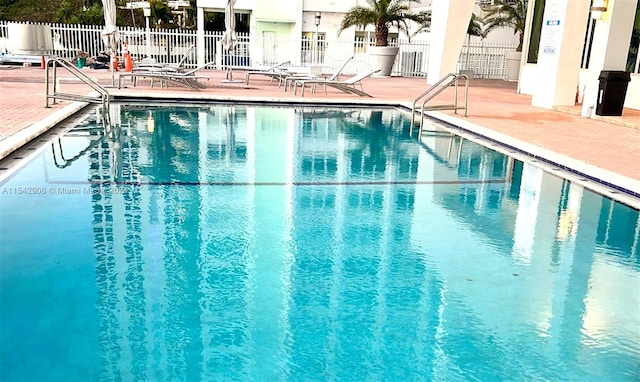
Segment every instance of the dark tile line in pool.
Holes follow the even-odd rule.
[[[376,186],[381,185],[434,185],[479,184],[486,184],[507,183],[506,179],[491,179],[489,180],[454,180],[414,181],[410,180],[404,181],[363,181],[341,182],[324,181],[312,182],[154,182],[132,181],[78,181],[74,182],[60,181],[50,181],[49,184],[77,184],[95,186],[195,186],[289,186],[349,186],[372,185]]]
[[[440,122],[446,125],[453,130],[459,130],[490,142],[496,143],[500,146],[512,151],[509,152],[521,153],[531,158],[530,162],[534,163],[540,161],[577,176],[580,181],[592,181],[598,184],[602,185],[611,189],[636,198],[640,198],[640,192],[635,191],[612,183],[600,178],[590,175],[548,159],[534,154],[527,151],[481,134],[449,122],[438,120]]]

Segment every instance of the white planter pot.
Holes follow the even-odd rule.
[[[519,77],[520,66],[522,54],[522,52],[511,51],[505,53],[505,57],[507,65],[507,81],[518,81]]]
[[[380,69],[380,71],[374,75],[380,77],[386,77],[390,76],[393,66],[399,50],[399,47],[368,46],[368,52],[370,59],[371,70]]]

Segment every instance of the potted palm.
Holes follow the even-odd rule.
[[[518,79],[521,59],[526,18],[528,0],[494,0],[494,6],[485,9],[486,13],[483,19],[485,28],[484,31],[485,34],[496,28],[505,27],[513,29],[514,34],[518,34],[519,42],[515,52],[507,52],[506,56],[508,75],[508,80],[514,81]]]
[[[368,47],[368,53],[372,60],[372,69],[380,69],[377,76],[389,76],[399,49],[398,47],[390,47],[388,41],[390,27],[395,26],[409,37],[409,30],[408,21],[412,21],[422,26],[428,25],[430,21],[430,11],[414,12],[410,7],[410,3],[420,4],[420,0],[367,0],[368,6],[357,5],[351,8],[344,16],[338,30],[338,36],[344,30],[351,27],[358,27],[363,28],[369,25],[375,26],[375,47]]]

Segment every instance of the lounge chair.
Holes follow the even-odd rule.
[[[214,65],[214,61],[187,71],[168,70],[163,68],[151,68],[147,70],[140,70],[127,73],[121,73],[119,76],[118,88],[121,88],[123,83],[123,79],[129,78],[135,87],[139,78],[146,78],[151,80],[151,86],[153,87],[154,80],[159,80],[162,86],[167,82],[188,87],[198,91],[206,86],[197,81],[200,79],[209,79],[209,77],[197,75],[197,72],[207,67]]]
[[[325,93],[326,91],[326,85],[348,93],[356,94],[360,96],[373,97],[364,91],[361,81],[380,71],[380,69],[375,70],[371,70],[359,73],[347,79],[341,81],[337,80],[331,81],[327,79],[319,80],[320,79],[306,80],[296,80],[294,83],[294,95],[297,91],[297,86],[302,86],[301,96],[304,96],[304,92],[306,85],[310,85],[313,94],[318,84],[325,86]],[[360,89],[356,88],[360,85]]]
[[[266,66],[263,68],[255,68],[247,70],[245,76],[245,83],[249,85],[250,75],[263,75],[271,78],[271,80],[276,79],[280,80],[285,72],[281,70],[281,67],[290,61],[285,61],[270,66]]]
[[[134,70],[140,70],[161,68],[165,68],[168,70],[174,69],[177,70],[184,70],[186,62],[192,54],[195,49],[195,44],[191,44],[186,50],[182,56],[182,57],[178,63],[160,64],[153,62],[147,62],[144,60],[138,63],[137,67],[134,68]]]
[[[353,56],[346,59],[341,66],[334,71],[330,76],[326,78],[319,74],[307,74],[302,76],[298,74],[287,76],[282,80],[284,83],[284,90],[287,91],[288,87],[298,80],[301,81],[321,80],[336,81],[339,77],[342,72],[347,65],[353,58]]]

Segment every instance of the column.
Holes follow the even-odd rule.
[[[638,0],[608,0],[607,9],[596,22],[593,39],[593,46],[586,78],[586,86],[583,99],[582,116],[591,117],[595,114],[599,83],[598,78],[602,70],[625,70],[627,56],[629,51],[629,44]]]
[[[590,0],[548,0],[545,6],[540,42],[537,69],[539,74],[538,83],[533,92],[532,105],[550,109],[556,105],[574,105],[579,78],[580,62],[590,4]]]
[[[440,0],[433,2],[432,9],[431,38],[429,53],[429,61],[427,67],[427,83],[432,84],[436,82],[445,75],[457,71],[457,64],[471,16],[475,4],[475,0]]]

